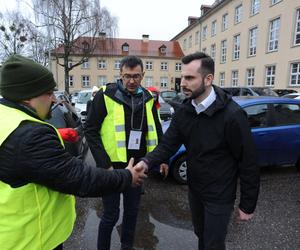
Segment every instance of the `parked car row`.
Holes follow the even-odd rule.
[[[258,156],[258,164],[261,166],[289,166],[294,165],[300,171],[300,100],[278,97],[260,97],[251,97],[234,97],[234,100],[245,110],[248,115],[248,120],[256,147]],[[170,173],[178,183],[185,184],[187,181],[187,173],[186,150],[184,146],[182,145],[175,155],[171,157],[169,164],[170,168]],[[170,121],[163,123],[164,132],[168,128]]]

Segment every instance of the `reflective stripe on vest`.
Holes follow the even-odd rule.
[[[65,241],[70,235],[73,229],[76,215],[75,212],[75,200],[73,196],[60,193],[41,185],[31,183],[17,188],[13,188],[0,180],[0,242],[1,250],[6,250],[10,249],[19,250],[33,250],[31,249],[48,250],[53,249]],[[54,128],[63,146],[63,141],[55,128],[49,124],[34,118],[19,110],[5,106],[0,104],[0,147],[9,135],[19,126],[21,122],[27,120],[45,124]]]
[[[127,162],[126,138],[125,125],[125,114],[123,105],[118,103],[113,100],[108,96],[104,93],[104,98],[107,111],[107,115],[104,120],[100,130],[100,134],[104,147],[112,162]],[[153,99],[152,99],[146,103],[146,113],[148,128],[148,132],[146,133],[147,153],[153,150],[157,144],[158,140],[154,118],[152,113]],[[103,87],[103,92],[105,92],[105,87]]]

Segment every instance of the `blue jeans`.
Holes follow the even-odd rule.
[[[135,230],[137,219],[140,201],[141,193],[141,186],[137,187],[131,187],[127,189],[123,192],[123,206],[124,208],[122,224],[120,235],[121,243],[121,248],[132,248],[133,246]],[[109,250],[111,242],[111,234],[115,225],[119,219],[120,209],[120,197],[121,193],[113,193],[115,194],[104,196],[102,198],[104,211],[99,225],[98,236],[98,241],[97,245],[99,250]]]

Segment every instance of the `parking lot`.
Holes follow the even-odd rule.
[[[255,216],[253,220],[248,223],[238,223],[232,218],[229,228],[227,240],[227,249],[231,250],[280,249],[288,249],[295,250],[300,248],[300,175],[293,166],[289,168],[265,169],[261,170],[261,190]],[[197,240],[193,233],[187,199],[187,186],[178,185],[169,177],[166,181],[154,176],[148,179],[145,184],[146,192],[143,196],[137,225],[135,247],[138,249],[145,249],[149,250],[154,249],[168,250],[197,249]],[[102,209],[101,200],[97,198],[91,199],[77,199],[77,209],[78,215],[76,226],[72,235],[65,244],[65,249],[96,249],[96,243],[98,227]],[[112,250],[120,248],[119,240],[118,227],[114,231],[112,237]]]

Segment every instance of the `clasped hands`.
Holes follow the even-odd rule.
[[[127,169],[131,172],[132,178],[132,185],[134,186],[138,186],[142,184],[144,180],[145,179],[147,178],[148,166],[148,164],[143,161],[141,161],[134,166],[133,167],[134,162],[134,158],[131,158],[126,169]],[[167,177],[168,173],[168,165],[164,163],[163,162],[160,166],[160,173],[165,177]]]

